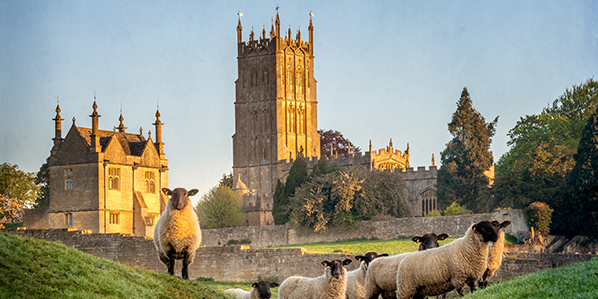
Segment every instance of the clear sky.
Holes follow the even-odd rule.
[[[439,164],[440,154],[451,137],[447,127],[463,87],[467,87],[476,108],[490,121],[500,115],[497,132],[492,144],[495,160],[507,151],[508,132],[520,117],[538,113],[567,89],[597,75],[598,69],[598,1],[592,1],[308,1],[32,1],[0,0],[0,163],[18,164],[21,170],[36,172],[49,155],[54,134],[55,109],[58,97],[62,111],[64,138],[75,116],[77,126],[91,127],[90,115],[95,92],[100,114],[100,129],[111,130],[118,122],[121,106],[128,132],[151,131],[158,100],[162,118],[166,157],[169,161],[170,187],[198,188],[202,194],[216,184],[222,175],[232,170],[232,136],[234,132],[234,83],[237,78],[236,12],[242,12],[243,40],[247,41],[252,28],[259,34],[264,26],[268,33],[278,4],[282,30],[286,33],[291,27],[294,37],[298,29],[307,37],[308,13],[313,12],[319,128],[338,130],[365,151],[370,139],[375,149],[386,147],[391,137],[395,148],[403,150],[410,144],[412,166],[430,166],[432,152]]]

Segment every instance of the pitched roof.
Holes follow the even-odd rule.
[[[100,138],[100,144],[104,152],[106,148],[112,138],[116,138],[123,148],[127,155],[136,156],[141,156],[148,140],[145,139],[142,135],[136,134],[118,132],[102,130],[98,130],[98,134]],[[86,142],[88,146],[91,144],[91,137],[92,131],[90,128],[76,127],[79,132]]]

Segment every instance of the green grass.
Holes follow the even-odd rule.
[[[156,273],[138,268],[129,267],[104,259],[98,258],[57,242],[51,242],[30,238],[26,238],[0,231],[0,298],[121,298],[229,298],[200,281],[187,281],[165,274]]]
[[[363,238],[358,238],[333,242],[312,243],[297,245],[291,245],[276,247],[274,248],[304,248],[307,252],[314,253],[344,253],[352,255],[355,254],[362,254],[367,252],[374,251],[380,254],[387,253],[392,255],[401,253],[417,251],[419,244],[412,241],[412,237],[407,237],[403,238],[386,240],[370,240]],[[457,238],[448,238],[438,243],[441,245],[447,244]]]
[[[518,277],[508,281],[491,284],[488,288],[476,292],[468,296],[468,298],[506,298],[510,299],[515,298],[598,298],[598,257],[595,257],[588,261],[577,263],[566,266],[550,269]]]

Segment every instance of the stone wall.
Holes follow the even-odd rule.
[[[323,273],[322,261],[327,260],[351,258],[354,262],[348,266],[349,270],[355,269],[358,264],[352,257],[338,254],[311,254],[297,248],[293,249],[252,249],[242,246],[209,246],[199,248],[194,262],[190,266],[190,278],[195,279],[199,277],[210,277],[217,281],[238,281],[242,282],[255,281],[260,277],[266,279],[276,279],[280,282],[292,275],[315,277]],[[119,234],[93,234],[89,231],[82,231],[69,229],[39,230],[7,229],[12,233],[53,241],[60,241],[66,245],[94,255],[124,264],[166,274],[168,268],[159,261],[152,239]],[[504,259],[503,265],[493,278],[503,280],[549,268],[575,262],[588,260],[593,255],[539,254],[519,254],[518,256]],[[180,276],[181,262],[177,261],[175,271]]]
[[[414,236],[432,232],[437,233],[446,233],[452,237],[462,236],[469,227],[474,223],[485,220],[512,221],[511,225],[506,229],[506,233],[515,236],[520,240],[527,235],[528,228],[526,219],[522,210],[503,210],[492,213],[436,217],[419,217],[399,218],[381,221],[363,221],[358,223],[358,228],[354,230],[329,228],[326,233],[322,234],[296,230],[287,225],[259,227],[240,227],[221,229],[202,229],[202,245],[211,246],[225,245],[231,240],[249,240],[251,247],[258,248],[320,242],[328,242],[356,238],[375,238],[383,240],[392,239],[402,236]]]

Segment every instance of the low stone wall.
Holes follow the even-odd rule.
[[[221,229],[202,229],[202,245],[211,246],[226,245],[229,241],[249,240],[252,248],[259,248],[319,242],[330,242],[355,238],[375,238],[383,240],[392,239],[402,236],[414,236],[432,232],[439,233],[447,233],[450,237],[462,236],[469,227],[474,223],[485,220],[512,221],[511,225],[506,229],[506,233],[515,236],[520,240],[527,235],[528,228],[526,219],[522,210],[503,210],[492,213],[435,217],[419,217],[399,218],[381,221],[360,221],[356,230],[327,228],[327,232],[323,234],[296,230],[287,225],[271,226],[249,226]]]

